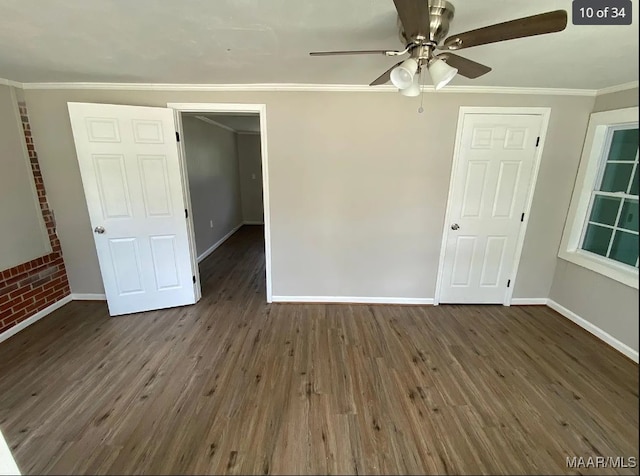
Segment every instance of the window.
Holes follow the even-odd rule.
[[[595,189],[592,193],[589,216],[583,233],[581,249],[633,267],[638,267],[638,252],[639,248],[638,235],[639,228],[638,215],[638,124],[609,128],[607,144],[604,155],[601,159],[601,168]]]
[[[559,256],[580,265],[634,287],[638,288],[639,223],[638,189],[639,185],[638,148],[638,107],[592,114],[589,126]]]

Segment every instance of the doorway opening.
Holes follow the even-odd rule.
[[[268,184],[265,127],[265,105],[181,104],[167,104],[174,109],[179,139],[182,171],[190,232],[190,243],[195,274],[197,299],[202,297],[203,290],[207,294],[220,284],[208,280],[212,270],[228,264],[232,260],[245,260],[248,253],[254,255],[253,265],[242,272],[266,274],[266,300],[271,303],[270,249],[269,242]]]

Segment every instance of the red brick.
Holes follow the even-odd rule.
[[[48,296],[53,292],[49,289],[47,289],[42,291],[33,297],[36,302],[45,301],[47,297]]]
[[[48,298],[47,302],[49,303],[53,303],[58,301],[60,300],[68,294],[61,290],[59,291],[58,291],[49,298]]]
[[[26,309],[23,309],[14,314],[13,318],[14,320],[14,325],[19,323],[28,317],[26,311]]]
[[[0,272],[0,332],[7,330],[40,310],[70,294],[70,290],[65,267],[60,243],[56,233],[46,194],[46,188],[43,181],[38,159],[38,155],[34,145],[26,104],[20,100],[19,105],[25,142],[28,152],[35,184],[39,199],[41,211],[43,215],[52,250],[48,255]]]
[[[7,323],[11,323],[13,325],[18,324],[23,317],[24,316],[26,316],[26,311],[27,310],[23,309],[13,314],[12,315],[7,321]]]
[[[8,294],[11,301],[16,302],[23,300],[23,295],[29,291],[30,291],[31,287],[32,286],[23,286],[25,287],[20,287]]]
[[[13,311],[10,309],[7,309],[0,311],[0,319],[5,319],[8,317],[13,315]]]
[[[12,309],[14,313],[20,310],[25,308],[34,302],[33,298],[28,300],[24,300],[18,303],[13,305]]]
[[[22,299],[28,299],[34,297],[38,294],[43,291],[43,287],[39,287],[32,289],[24,294],[23,293]]]
[[[39,311],[45,307],[41,302],[36,302],[26,308],[25,310],[27,315],[32,315]]]
[[[18,289],[18,285],[17,283],[13,283],[0,288],[0,294],[10,293],[16,289]]]

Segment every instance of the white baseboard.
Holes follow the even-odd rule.
[[[264,222],[262,221],[245,221],[244,220],[243,225],[264,225]]]
[[[578,325],[603,341],[637,363],[639,362],[639,353],[635,350],[620,341],[606,332],[585,319],[579,316],[572,311],[554,301],[549,299],[547,304],[549,307]]]
[[[511,301],[511,305],[547,305],[549,299],[545,298],[512,298]]]
[[[199,256],[197,258],[197,262],[199,263],[208,257],[212,253],[220,246],[238,230],[244,223],[241,223],[235,227],[228,233],[219,240],[213,245],[205,251]]]
[[[106,296],[105,294],[83,293],[72,293],[71,296],[72,300],[85,301],[106,301]]]
[[[433,304],[433,298],[403,298],[381,297],[358,297],[336,296],[272,296],[272,302],[279,303],[336,303],[359,304],[382,304],[429,305]]]
[[[0,343],[8,339],[20,331],[68,303],[72,301],[72,296],[68,295],[60,300],[17,324],[8,330],[0,334]]]

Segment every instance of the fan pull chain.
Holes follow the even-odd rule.
[[[418,109],[418,113],[421,114],[424,112],[423,104],[424,98],[424,67],[420,72],[420,79],[419,81],[421,93],[421,99],[420,106]]]

